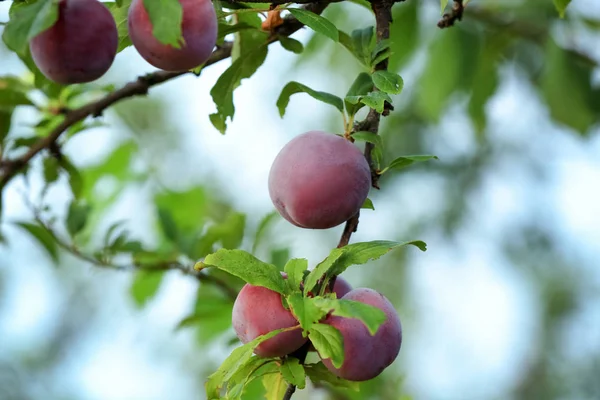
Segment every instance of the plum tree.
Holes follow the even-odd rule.
[[[54,25],[33,38],[30,42],[30,48],[33,61],[47,78],[61,84],[69,84],[90,82],[99,78],[110,68],[116,56],[118,44],[118,35],[116,23],[110,12],[103,4],[96,0],[61,0],[58,9],[58,18]]]
[[[283,307],[282,299],[279,293],[263,287],[246,284],[239,293],[234,303],[232,315],[232,325],[238,337],[244,344],[259,336],[275,330],[295,326],[299,324],[297,320],[291,312]],[[301,347],[308,340],[302,336],[302,330],[298,329],[293,331],[283,332],[260,344],[254,351],[258,355],[265,357],[278,357],[287,355]]]
[[[343,299],[361,302],[381,309],[386,315],[386,320],[379,328],[374,336],[370,335],[366,327],[360,320],[356,319],[334,316],[329,316],[323,323],[328,324],[338,329],[343,336],[344,352],[344,362],[340,368],[335,368],[330,359],[322,359],[325,366],[333,373],[342,378],[353,381],[363,381],[371,379],[377,376],[395,360],[400,350],[402,339],[402,330],[400,320],[392,304],[381,294],[369,288],[357,288],[346,294]]]
[[[358,148],[342,137],[320,131],[311,131],[300,135],[289,142],[276,157],[271,168],[268,184],[270,196],[279,213],[287,220],[298,227],[314,229],[327,229],[341,224],[356,214],[366,199],[371,185],[371,174],[368,163]]]
[[[212,2],[208,0],[179,0],[183,10],[183,16],[181,29],[184,43],[178,48],[159,42],[153,34],[153,27],[146,9],[142,0],[133,0],[128,13],[128,27],[129,35],[134,46],[142,57],[153,66],[168,71],[182,71],[194,68],[202,64],[209,58],[216,43],[217,35],[217,17]]]

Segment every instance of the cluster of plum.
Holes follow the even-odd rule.
[[[286,220],[299,227],[315,229],[325,229],[339,225],[356,214],[367,197],[371,184],[371,175],[368,163],[357,147],[342,137],[318,131],[311,131],[296,137],[283,148],[274,161],[269,178],[269,189],[272,200],[279,212]],[[395,360],[401,347],[402,333],[400,320],[393,306],[383,295],[369,288],[353,288],[341,277],[337,277],[333,290],[337,298],[364,303],[378,308],[386,314],[386,321],[380,326],[375,335],[371,335],[361,320],[330,315],[320,322],[337,328],[343,337],[344,361],[340,368],[334,367],[330,359],[323,359],[324,365],[337,376],[351,381],[364,381],[376,377]],[[232,323],[235,331],[242,342],[246,343],[259,336],[275,330],[297,326],[299,322],[290,310],[283,307],[281,295],[267,288],[247,284],[241,290],[233,306]],[[308,340],[299,329],[280,333],[262,343],[255,349],[255,353],[264,357],[282,357],[294,352],[304,345]]]
[[[99,78],[109,69],[115,59],[119,43],[117,26],[111,12],[99,0],[60,0],[59,4],[58,18],[55,24],[35,37],[30,42],[30,48],[33,60],[43,74],[49,79],[61,84],[69,84],[90,82]],[[216,43],[218,29],[216,12],[210,0],[179,0],[183,8],[182,23],[182,34],[184,41],[178,48],[160,42],[153,36],[153,27],[146,9],[143,0],[133,0],[128,12],[128,32],[132,43],[141,56],[152,65],[165,71],[185,71],[203,64],[210,56]]]
[[[343,338],[344,360],[340,368],[336,368],[330,359],[324,357],[323,364],[336,376],[353,381],[364,381],[376,377],[395,360],[400,350],[402,339],[402,330],[400,320],[392,304],[381,294],[369,288],[352,288],[343,278],[337,277],[333,290],[338,298],[360,302],[380,309],[386,314],[386,321],[380,326],[375,335],[371,335],[365,325],[357,319],[328,315],[321,323],[329,325],[339,330]],[[246,284],[240,292],[234,304],[232,316],[232,324],[237,335],[244,344],[258,337],[275,330],[297,326],[299,322],[292,313],[283,306],[281,295],[267,288]],[[307,343],[309,339],[303,336],[301,329],[296,329],[280,333],[260,344],[255,350],[256,354],[263,357],[282,357],[294,352]]]

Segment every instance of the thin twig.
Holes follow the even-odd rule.
[[[122,271],[133,271],[137,270],[152,271],[163,271],[176,270],[185,275],[191,276],[202,282],[215,285],[223,291],[232,301],[236,299],[238,292],[224,281],[217,277],[213,276],[201,271],[197,271],[191,266],[187,266],[178,262],[167,262],[156,264],[150,264],[146,265],[142,264],[126,265],[114,264],[108,261],[97,258],[83,252],[74,243],[68,243],[57,235],[49,224],[44,221],[40,215],[39,211],[34,209],[34,219],[47,233],[51,235],[58,246],[67,252],[79,259],[100,268]]]
[[[463,4],[463,0],[454,0],[452,8],[450,12],[443,15],[441,20],[438,22],[437,26],[441,29],[447,28],[453,26],[455,22],[461,20],[466,6]]]

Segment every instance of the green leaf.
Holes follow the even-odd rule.
[[[300,54],[303,52],[304,48],[303,44],[299,41],[295,39],[285,36],[279,36],[279,41],[282,47],[287,50],[296,54]]]
[[[229,380],[227,386],[227,400],[240,398],[246,388],[246,386],[256,379],[267,375],[281,372],[278,363],[279,359],[267,359],[257,356],[253,356],[237,370]]]
[[[73,195],[76,199],[80,198],[83,190],[83,179],[79,171],[71,162],[67,157],[63,155],[59,162],[62,168],[64,169],[68,176],[70,188]]]
[[[115,3],[104,3],[104,5],[108,7],[112,14],[117,26],[118,40],[118,47],[117,52],[120,52],[124,49],[132,45],[131,41],[128,34],[128,12],[131,0],[122,0]]]
[[[444,14],[445,9],[447,6],[449,0],[440,0],[441,12],[441,14]]]
[[[314,298],[308,297],[303,297],[301,293],[294,293],[286,298],[291,308],[294,315],[298,320],[303,330],[309,330],[312,326],[326,315],[328,311],[324,311],[315,304]]]
[[[210,226],[200,240],[196,243],[190,256],[195,259],[203,256],[214,251],[212,246],[219,241],[224,249],[233,249],[239,247],[243,240],[246,218],[245,214],[234,212],[230,212],[224,220],[216,224]]]
[[[371,199],[367,198],[361,207],[361,209],[368,209],[375,210],[373,203]]]
[[[165,271],[137,270],[135,274],[134,280],[130,289],[130,293],[136,305],[140,308],[146,305],[148,301],[152,299],[159,291]]]
[[[334,367],[338,368],[342,365],[344,358],[343,338],[340,332],[332,326],[324,324],[313,324],[308,335],[310,340],[322,359],[330,358]]]
[[[372,77],[374,85],[380,90],[386,93],[391,94],[398,94],[402,91],[404,83],[402,78],[398,74],[386,71],[381,70],[374,72]]]
[[[172,214],[169,209],[163,208],[158,208],[158,218],[162,231],[167,239],[174,243],[177,242],[178,237],[178,233],[177,224],[176,224]]]
[[[234,40],[231,58],[232,62],[234,62],[240,57],[264,45],[269,35],[261,29],[261,20],[258,14],[254,13],[238,13],[233,18],[236,22],[251,25],[254,29],[243,29],[237,32],[236,32]]]
[[[262,239],[266,233],[271,223],[278,219],[279,215],[278,211],[273,211],[261,219],[254,237],[253,245],[252,249],[252,253],[256,253],[256,251]]]
[[[220,399],[220,388],[241,368],[245,365],[252,356],[254,349],[263,342],[286,330],[287,329],[279,329],[258,337],[255,339],[235,349],[231,353],[214,373],[208,377],[206,384],[206,393],[208,400]]]
[[[144,7],[148,14],[152,27],[152,34],[159,42],[166,45],[170,45],[175,48],[181,48],[185,43],[182,33],[183,11],[181,3],[177,0],[143,0]]]
[[[371,53],[371,62],[370,64],[372,68],[389,56],[391,53],[390,49],[391,43],[389,39],[382,39],[376,43]],[[387,57],[382,57],[384,55]]]
[[[328,256],[312,270],[305,280],[304,287],[304,293],[306,294],[314,288],[318,281],[323,275],[329,271],[329,270],[340,257],[344,254],[344,250],[336,248],[332,250]]]
[[[283,88],[276,104],[279,110],[280,117],[283,117],[292,95],[298,93],[306,93],[315,99],[334,106],[341,112],[343,113],[344,105],[342,99],[329,93],[316,91],[298,82],[291,81]]]
[[[281,374],[286,381],[290,384],[298,387],[298,389],[304,389],[306,382],[306,376],[303,365],[300,364],[298,358],[286,358],[284,362],[281,367]]]
[[[359,383],[350,381],[340,378],[327,369],[323,363],[320,362],[316,364],[308,364],[304,366],[306,374],[313,383],[316,384],[326,383],[334,387],[338,388],[349,389],[359,392]]]
[[[226,24],[219,22],[218,27],[218,40],[221,40],[225,38],[225,36],[245,30],[256,30],[257,28],[253,25],[249,23],[244,22],[240,22],[236,24],[230,25],[232,24]]]
[[[374,46],[374,41],[375,37],[374,32],[374,28],[375,27],[371,26],[363,29],[357,29],[351,32],[351,37],[352,41],[355,55],[364,65],[369,66],[371,63],[371,56]]]
[[[265,287],[284,295],[287,291],[287,287],[284,279],[275,266],[261,261],[246,251],[240,250],[232,250],[220,249],[215,253],[208,255],[203,262],[197,263],[195,269],[200,269],[208,267],[215,267],[231,274],[239,278],[252,285]]]
[[[72,201],[69,206],[68,211],[66,222],[66,226],[67,230],[72,238],[76,235],[85,227],[88,220],[89,215],[91,211],[91,207],[87,204],[79,203],[75,201]]]
[[[388,94],[380,91],[374,91],[362,96],[346,96],[345,101],[351,104],[357,104],[361,102],[371,108],[375,109],[379,113],[383,113],[385,104],[386,101],[391,104],[392,100]]]
[[[45,183],[48,184],[55,182],[59,176],[59,161],[54,157],[48,157],[43,160],[43,171]]]
[[[375,133],[367,131],[359,131],[357,132],[356,132],[351,135],[355,140],[368,142],[377,146],[383,147],[383,144],[381,136]]]
[[[541,91],[547,104],[553,119],[574,129],[582,134],[586,134],[591,127],[598,122],[600,114],[600,89],[594,87],[590,84],[594,67],[577,53],[560,47],[554,40],[547,40],[546,45],[546,56],[540,82]],[[565,93],[568,93],[568,101],[565,101]]]
[[[385,322],[387,318],[385,313],[379,308],[363,303],[357,301],[322,298],[314,298],[314,304],[326,313],[332,312],[335,316],[358,319],[367,327],[371,335],[375,335],[380,326]]]
[[[39,225],[33,224],[26,222],[18,222],[14,224],[26,231],[37,240],[40,245],[44,248],[54,262],[58,262],[59,255],[57,242],[52,233],[48,231],[45,227]]]
[[[383,174],[391,169],[402,169],[407,167],[415,163],[428,161],[432,159],[438,159],[438,157],[433,155],[411,155],[399,157],[392,161],[389,166],[382,170],[379,174]]]
[[[329,275],[339,275],[352,265],[360,265],[372,260],[376,260],[390,251],[396,248],[408,245],[412,245],[417,247],[422,251],[426,251],[426,243],[418,241],[397,242],[389,241],[375,241],[354,243],[341,248],[343,251],[342,256],[337,258],[334,265],[330,268]],[[338,250],[334,249],[332,253]]]
[[[307,259],[290,259],[286,264],[284,268],[284,272],[288,275],[287,281],[290,291],[300,291],[300,284],[303,278],[304,273],[308,268],[308,263]]]
[[[464,74],[464,68],[470,68],[471,64],[465,65],[464,60],[468,51],[463,45],[465,34],[459,30],[450,29],[439,34],[432,43],[428,52],[428,60],[418,81],[415,106],[419,117],[437,122],[446,106],[450,97],[457,89]]]
[[[363,72],[359,74],[346,94],[346,98],[344,102],[348,114],[351,116],[355,115],[364,105],[358,101],[354,103],[351,103],[346,99],[358,97],[366,95],[373,90],[373,81],[371,75]]]
[[[399,71],[411,58],[413,54],[420,46],[422,42],[420,35],[420,22],[422,19],[420,16],[421,8],[418,3],[412,2],[406,2],[400,7],[394,7],[393,20],[390,29],[390,37],[393,44],[393,51],[389,56],[389,61],[388,70],[393,71]]]
[[[265,396],[265,400],[281,400],[285,394],[288,385],[279,372],[275,374],[271,374],[263,376],[263,385],[266,390]]]
[[[0,78],[0,110],[5,111],[12,111],[16,106],[25,105],[34,105],[27,96],[27,91],[31,89],[18,78],[10,76],[5,76]]]
[[[0,147],[8,134],[10,130],[12,118],[13,110],[8,111],[0,110]]]
[[[337,29],[334,24],[325,18],[307,10],[295,8],[288,8],[287,10],[299,21],[303,24],[309,27],[315,31],[324,35],[337,42],[339,41],[339,34]]]
[[[253,75],[256,71],[263,63],[266,58],[268,49],[266,45],[262,45],[252,50],[242,54],[219,78],[213,87],[210,93],[217,108],[217,113],[211,114],[210,119],[213,124],[221,133],[225,134],[227,123],[227,118],[233,120],[235,109],[233,101],[233,93],[236,88],[240,86],[242,80]]]
[[[58,18],[58,3],[54,0],[40,0],[34,3],[14,3],[11,9],[11,16],[4,30],[3,39],[8,48],[23,56],[27,53],[29,41],[36,36],[54,25]]]
[[[570,4],[571,0],[554,0],[554,3],[556,8],[559,13],[560,18],[564,18],[566,9],[569,4]]]

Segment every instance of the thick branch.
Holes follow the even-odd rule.
[[[101,115],[105,109],[122,100],[133,97],[147,94],[148,90],[152,87],[188,73],[188,71],[175,72],[158,71],[141,77],[134,81],[96,101],[65,113],[63,122],[51,131],[48,135],[31,146],[27,152],[18,158],[12,159],[0,160],[0,193],[7,183],[33,159],[40,152],[53,146],[60,137],[68,128],[90,116],[96,117]],[[280,26],[268,40],[269,44],[278,41],[278,36],[289,36],[304,26],[290,14],[285,18],[285,22]],[[231,56],[232,43],[227,43],[217,48],[205,64],[205,68]],[[320,3],[318,4],[309,4],[305,8],[310,11],[320,14],[326,7],[328,3]]]

